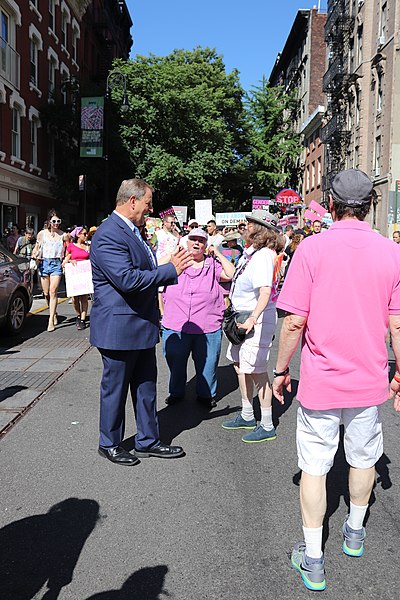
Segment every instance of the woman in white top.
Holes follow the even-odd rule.
[[[56,310],[57,304],[57,296],[58,290],[63,273],[62,268],[62,260],[64,256],[64,232],[60,230],[61,221],[56,210],[52,208],[48,214],[48,228],[40,231],[37,236],[37,242],[32,253],[32,257],[38,259],[38,270],[41,280],[41,284],[46,301],[49,307],[49,321],[47,331],[54,331],[55,327],[58,323]]]
[[[276,260],[277,255],[283,248],[283,241],[276,226],[274,216],[263,210],[254,210],[248,219],[246,239],[248,245],[238,263],[232,285],[230,296],[234,310],[252,312],[246,321],[238,326],[246,331],[246,339],[239,345],[229,345],[226,357],[233,362],[238,378],[242,402],[242,411],[233,419],[223,422],[223,428],[230,430],[244,429],[250,431],[242,437],[242,441],[249,443],[261,442],[277,438],[272,419],[272,392],[267,371],[267,364],[277,321],[276,306],[279,267]],[[256,388],[261,406],[261,421],[258,427],[254,416],[253,405],[253,385]]]

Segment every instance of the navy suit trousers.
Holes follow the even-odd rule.
[[[123,441],[125,426],[125,408],[128,390],[130,388],[136,420],[137,431],[135,439],[135,449],[144,449],[159,442],[159,432],[156,405],[156,384],[157,372],[155,348],[125,351],[100,349],[103,363],[103,372],[100,391],[100,447],[107,448],[118,446]]]

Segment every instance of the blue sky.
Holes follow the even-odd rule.
[[[137,54],[147,55],[151,53],[161,56],[167,55],[175,48],[193,49],[197,45],[215,47],[218,53],[223,55],[227,71],[237,68],[240,72],[241,83],[248,91],[253,85],[257,85],[263,74],[268,78],[273,66],[277,55],[282,49],[297,12],[301,8],[310,8],[318,4],[318,0],[244,0],[126,0],[134,24],[132,31],[134,42],[131,53],[132,59]],[[326,0],[321,0],[321,9],[326,10]]]

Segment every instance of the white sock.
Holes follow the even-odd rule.
[[[364,506],[354,505],[350,500],[350,512],[347,521],[348,526],[352,529],[357,530],[361,529],[363,527],[363,523],[367,509],[368,509],[368,505]]]
[[[253,420],[254,419],[254,415],[253,406],[251,402],[246,399],[242,398],[242,408],[241,415],[244,420],[249,421]]]
[[[322,526],[318,528],[309,528],[303,527],[304,538],[306,545],[306,555],[310,558],[314,558],[319,559],[322,555],[322,534],[323,528]]]
[[[265,408],[261,408],[261,420],[260,424],[265,430],[270,431],[273,429],[272,412],[272,405],[271,407]]]

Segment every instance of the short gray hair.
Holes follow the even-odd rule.
[[[122,181],[121,185],[118,191],[116,199],[116,205],[119,206],[124,204],[128,201],[131,196],[135,196],[139,201],[145,194],[147,189],[153,190],[152,186],[147,183],[141,179],[130,179]]]

